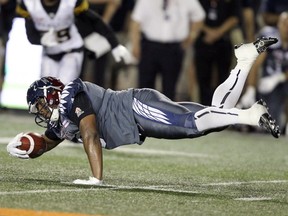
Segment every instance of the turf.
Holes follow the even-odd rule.
[[[63,212],[70,212],[90,214],[134,216],[189,215],[287,215],[288,209],[288,175],[287,170],[288,160],[287,151],[288,153],[287,136],[276,139],[266,134],[251,134],[241,133],[230,130],[191,140],[170,140],[148,139],[142,146],[132,145],[114,150],[104,150],[104,175],[105,185],[100,187],[78,186],[72,184],[73,179],[86,178],[91,175],[87,160],[82,146],[65,142],[52,151],[37,159],[23,160],[9,156],[6,151],[6,140],[23,131],[29,131],[42,132],[43,130],[35,125],[32,117],[7,111],[0,113],[0,136],[2,144],[0,148],[0,208],[14,208]]]

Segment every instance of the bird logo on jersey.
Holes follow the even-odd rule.
[[[75,113],[79,119],[80,115],[81,115],[85,112],[83,111],[78,107],[76,107],[75,112]]]

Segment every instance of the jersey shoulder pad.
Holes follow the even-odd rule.
[[[74,13],[77,15],[83,12],[88,10],[89,8],[89,4],[87,0],[77,0],[74,10]]]

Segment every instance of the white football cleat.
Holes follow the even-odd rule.
[[[279,127],[276,123],[276,122],[271,116],[268,111],[268,109],[266,104],[262,99],[258,101],[253,106],[259,105],[263,107],[262,108],[263,110],[267,110],[261,116],[258,123],[260,127],[261,127],[265,129],[272,134],[275,138],[279,138],[280,136],[280,131]]]
[[[272,118],[268,111],[268,108],[265,102],[261,99],[255,103],[248,109],[250,113],[249,117],[252,124],[253,124],[257,125],[271,133],[275,138],[279,138],[280,134],[279,126],[277,124],[276,126],[276,121]]]
[[[276,38],[268,37],[270,38],[263,37],[261,38],[256,40],[255,42],[246,44],[235,45],[234,47],[235,51],[235,55],[238,60],[244,60],[256,59],[259,54],[265,51],[270,46],[278,42],[278,39]]]

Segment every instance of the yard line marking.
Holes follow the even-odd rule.
[[[237,198],[233,200],[242,201],[265,201],[268,200],[266,201],[271,200],[273,199],[270,197],[248,197],[244,198]]]
[[[199,153],[191,153],[175,151],[171,150],[171,151],[160,150],[152,149],[143,149],[139,148],[137,149],[133,147],[125,147],[121,146],[121,147],[114,149],[113,152],[119,152],[126,153],[139,154],[154,155],[173,156],[179,156],[195,158],[195,157],[202,158],[216,158],[217,156]],[[78,146],[82,148],[82,144],[76,144],[65,140],[65,141],[61,143],[58,147],[72,147],[70,146],[76,147]],[[12,138],[7,137],[3,137],[1,138],[0,139],[0,144],[7,144],[10,142]]]
[[[216,156],[214,156],[205,154],[197,153],[191,153],[175,151],[168,151],[152,149],[138,149],[123,147],[120,148],[112,150],[116,152],[131,153],[141,154],[158,155],[175,156],[195,157],[200,157],[211,158]]]
[[[7,144],[11,141],[12,137],[11,138],[9,137],[1,137],[0,140],[0,144]]]
[[[69,189],[56,189],[36,190],[15,191],[2,191],[0,192],[0,196],[5,195],[15,195],[30,194],[45,193],[49,193],[70,192],[82,192],[104,190],[138,190],[143,190],[159,192],[173,192],[177,193],[194,194],[200,194],[200,192],[196,191],[179,190],[168,188],[159,188],[156,186],[146,186],[142,187],[136,186],[127,186],[107,185],[97,186],[89,185],[91,186],[87,185],[85,186],[89,186],[89,188]],[[76,186],[76,185],[69,182],[64,184],[74,185]]]
[[[288,180],[272,180],[268,181],[251,181],[243,182],[245,181],[241,182],[222,182],[214,183],[200,184],[203,186],[227,186],[234,185],[251,184],[269,184],[273,183],[275,184],[284,183],[288,183]]]
[[[133,189],[133,190],[137,189],[142,190],[152,191],[159,192],[173,192],[178,193],[195,194],[199,194],[202,192],[197,191],[179,190],[171,188],[162,188],[158,186],[146,186],[142,187],[136,186],[125,186],[109,185],[105,185],[106,187],[110,187],[110,189],[119,190],[125,190],[125,189],[129,190]]]
[[[0,144],[4,144],[5,145],[9,143],[14,137],[0,137]],[[77,146],[77,144],[70,142],[66,140],[62,142],[59,146]],[[78,146],[82,146],[81,144]]]
[[[29,194],[46,193],[50,193],[67,192],[80,192],[87,191],[92,190],[90,191],[98,190],[98,188],[91,188],[87,189],[81,188],[83,189],[53,189],[37,190],[31,190],[15,191],[2,191],[1,190],[0,195],[14,195]]]

